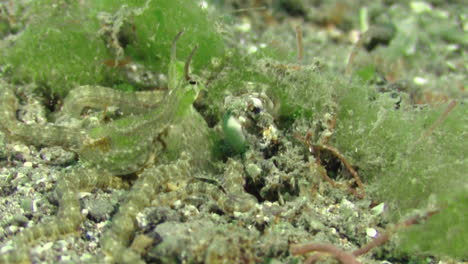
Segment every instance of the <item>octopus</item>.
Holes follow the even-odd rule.
[[[38,146],[60,146],[75,151],[79,157],[79,165],[71,171],[61,176],[56,185],[55,192],[59,202],[59,208],[55,219],[27,228],[13,237],[11,241],[15,249],[0,256],[0,263],[29,263],[28,248],[38,240],[52,240],[62,236],[76,232],[83,221],[79,200],[79,192],[88,191],[98,188],[130,189],[124,203],[113,218],[112,223],[101,239],[101,247],[105,255],[104,262],[109,263],[145,263],[138,252],[128,248],[136,228],[136,215],[160,195],[172,192],[173,199],[180,198],[184,194],[197,192],[197,188],[202,188],[204,192],[210,193],[210,186],[204,187],[193,183],[196,172],[207,168],[212,144],[210,144],[210,131],[204,119],[192,106],[203,84],[193,75],[189,76],[188,70],[193,51],[186,63],[184,73],[180,69],[180,62],[176,61],[176,43],[182,32],[176,36],[172,46],[168,77],[168,92],[156,108],[142,114],[134,114],[88,129],[78,129],[55,125],[42,125],[21,123],[17,118],[18,100],[14,92],[6,87],[0,87],[0,110],[2,117],[1,129],[7,138]],[[137,107],[146,103],[138,97],[118,92],[104,87],[85,86],[76,88],[65,102],[62,110],[72,116],[79,115],[83,107],[80,102],[88,106],[110,102],[124,106],[130,101],[137,108],[130,108],[137,112],[142,110]],[[224,210],[231,212],[247,210],[253,206],[255,199],[249,195],[237,196],[235,201],[227,195],[243,184],[243,180],[239,175],[228,174],[232,176],[229,180],[238,183],[225,188],[219,193],[219,187],[210,183],[212,194]],[[137,178],[133,183],[129,180],[132,176]],[[81,100],[72,100],[81,97]]]

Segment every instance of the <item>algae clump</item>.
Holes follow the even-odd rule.
[[[48,93],[64,96],[68,90],[80,84],[104,83],[104,77],[100,60],[109,56],[104,44],[95,33],[98,26],[97,21],[89,20],[83,17],[85,11],[76,4],[72,4],[61,1],[42,0],[35,3],[31,8],[35,14],[31,16],[29,24],[19,35],[10,48],[3,50],[0,63],[10,65],[12,79],[18,82],[34,82],[38,84]]]
[[[70,90],[79,85],[99,85],[111,87],[128,87],[124,71],[108,62],[113,61],[123,64],[130,62],[142,65],[146,70],[156,73],[166,73],[170,56],[169,52],[172,39],[179,31],[185,30],[186,36],[179,45],[178,56],[185,59],[196,44],[201,46],[194,58],[193,68],[197,71],[210,65],[211,59],[216,56],[222,56],[224,51],[223,43],[212,22],[204,11],[193,2],[171,1],[133,1],[128,3],[124,1],[97,1],[82,3],[57,0],[37,0],[30,8],[31,17],[27,26],[11,44],[7,51],[2,52],[0,63],[9,66],[9,74],[14,81],[23,83],[28,82],[38,83],[40,90],[49,95],[65,96]]]

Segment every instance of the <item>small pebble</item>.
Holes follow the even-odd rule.
[[[262,172],[261,168],[260,168],[256,165],[252,163],[251,163],[246,166],[246,168],[247,174],[253,178],[257,178],[261,173]]]
[[[7,153],[6,146],[5,137],[3,133],[1,131],[0,134],[0,159],[3,159],[7,157]]]
[[[368,237],[375,238],[378,234],[377,230],[373,228],[366,228],[366,234]]]
[[[12,235],[17,232],[19,228],[15,225],[11,225],[9,226],[5,229],[5,233],[9,236]]]
[[[28,218],[23,215],[15,215],[13,218],[13,220],[16,225],[25,227],[28,224],[29,220]]]
[[[40,154],[41,159],[47,164],[61,166],[66,166],[72,164],[76,159],[76,154],[72,152],[64,150],[63,148],[56,146],[52,146],[54,147],[48,147],[41,149]]]
[[[35,211],[35,204],[32,199],[29,198],[25,198],[21,203],[21,207],[26,213],[30,213]]]
[[[114,210],[114,205],[116,201],[111,201],[113,200],[106,198],[90,199],[84,198],[86,199],[83,199],[84,206],[84,210],[88,211],[87,218],[95,222],[101,222],[107,220],[110,216],[110,215]]]

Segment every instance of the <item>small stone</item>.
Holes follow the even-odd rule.
[[[346,199],[342,199],[340,204],[341,206],[342,207],[348,209],[353,210],[355,209],[355,205],[353,203]]]
[[[17,232],[19,228],[15,225],[11,225],[9,226],[5,229],[5,233],[8,235],[12,235],[16,233]]]
[[[50,250],[53,247],[54,243],[52,242],[48,242],[46,243],[41,246],[34,247],[32,250],[33,253],[34,251],[34,253],[39,255]]]
[[[6,245],[1,248],[0,249],[0,254],[3,254],[9,251],[11,251],[15,249],[15,246],[10,244],[8,244]]]
[[[376,206],[371,209],[372,214],[377,216],[378,215],[382,214],[384,212],[385,208],[385,203],[380,203],[380,204]]]
[[[316,219],[310,219],[309,223],[309,229],[312,231],[317,232],[325,229],[325,225],[320,221]]]
[[[261,173],[262,172],[261,168],[260,168],[256,165],[252,163],[251,163],[246,166],[246,170],[248,175],[253,178],[257,178]]]
[[[24,213],[29,213],[34,212],[36,208],[35,208],[36,206],[32,199],[28,198],[25,198],[21,203],[21,208],[26,212]]]
[[[76,154],[72,152],[64,150],[63,148],[56,146],[52,146],[54,147],[48,147],[41,149],[40,153],[40,157],[44,160],[46,164],[61,166],[66,166],[72,164],[76,159]]]
[[[186,217],[192,217],[196,216],[200,214],[199,210],[194,206],[192,205],[187,205],[182,212],[182,214]]]
[[[0,159],[5,159],[7,156],[6,144],[5,139],[4,133],[0,132]]]
[[[60,257],[60,261],[66,263],[70,263],[70,262],[72,259],[72,257],[67,255],[62,256]]]
[[[90,254],[88,253],[83,254],[80,258],[80,261],[83,263],[89,263],[89,261],[93,259],[93,256]]]
[[[114,203],[109,199],[103,198],[99,198],[97,199],[83,199],[84,203],[84,210],[88,210],[87,218],[95,222],[101,222],[107,220],[114,209]]]
[[[428,82],[428,80],[422,77],[416,76],[418,77],[414,77],[413,82],[416,84],[421,86],[427,84]]]
[[[180,217],[178,213],[174,210],[173,210],[168,207],[152,207],[144,209],[142,213],[138,213],[136,217],[137,223],[140,229],[145,230],[149,230],[153,227],[157,225],[168,221],[172,221],[176,222],[180,221]]]
[[[146,235],[141,235],[136,236],[132,243],[130,247],[131,248],[137,252],[141,254],[147,251],[148,248],[153,244],[154,240],[150,237]]]
[[[16,160],[24,162],[31,159],[31,153],[30,149],[27,146],[23,145],[14,145],[13,148],[12,154],[11,156]]]
[[[378,234],[377,230],[373,228],[366,228],[366,234],[368,237],[375,238]]]
[[[16,225],[25,227],[28,224],[29,220],[28,218],[23,215],[15,215],[13,218],[13,220]]]

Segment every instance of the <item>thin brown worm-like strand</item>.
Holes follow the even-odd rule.
[[[365,189],[363,184],[358,174],[344,156],[336,149],[330,146],[326,145],[315,145],[312,147],[319,149],[324,149],[329,151],[339,159],[344,165],[351,174],[355,180],[357,185],[361,189],[361,193],[360,195],[362,199],[365,195]]]
[[[343,264],[360,264],[360,262],[356,260],[354,256],[332,245],[324,244],[311,243],[306,245],[292,246],[291,249],[291,253],[294,255],[298,255],[307,253],[312,251],[323,252],[331,254],[338,260]],[[306,263],[314,263],[316,260],[316,258],[311,258],[312,262],[306,261]]]

